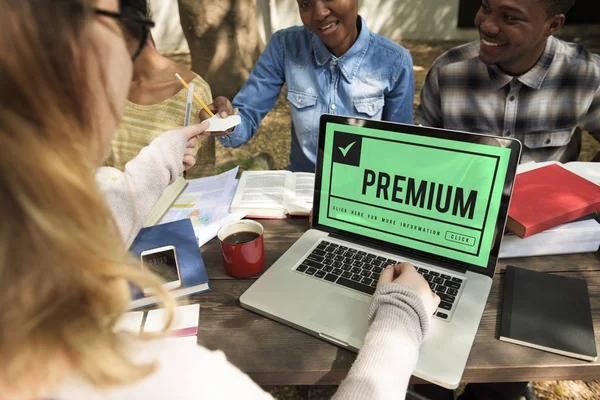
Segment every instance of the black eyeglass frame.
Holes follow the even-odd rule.
[[[155,26],[155,22],[150,19],[139,16],[140,17],[132,16],[126,16],[121,13],[113,12],[105,10],[93,8],[93,11],[95,14],[115,19],[119,21],[124,21],[133,22],[138,24],[142,27],[143,33],[138,48],[132,56],[132,60],[136,59],[142,51],[147,41],[150,29]]]

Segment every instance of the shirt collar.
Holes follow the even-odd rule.
[[[357,72],[370,44],[370,32],[367,27],[366,23],[359,15],[358,22],[360,25],[360,32],[356,40],[349,50],[338,59],[329,51],[325,45],[316,35],[311,32],[315,59],[317,65],[321,66],[332,60],[337,60],[343,75],[348,81],[352,81]]]
[[[553,36],[550,36],[546,44],[543,54],[535,65],[528,71],[524,74],[518,77],[514,77],[504,73],[497,65],[493,65],[487,66],[492,88],[495,90],[502,88],[513,80],[513,78],[518,80],[523,84],[537,90],[541,88],[543,82],[548,72],[554,57],[556,49],[556,42]]]

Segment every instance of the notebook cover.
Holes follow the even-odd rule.
[[[508,214],[507,227],[510,231],[521,237],[526,237],[545,230],[574,220],[600,210],[600,186],[599,186],[556,164],[553,164],[522,173],[517,175]]]
[[[593,323],[586,280],[527,270],[507,265],[505,277],[504,296],[500,332],[500,340],[589,361],[595,361],[597,357]]]
[[[195,293],[209,289],[207,273],[193,227],[191,219],[185,219],[149,227],[141,229],[131,246],[130,250],[138,260],[142,251],[154,248],[170,245],[175,246],[181,273],[182,287],[170,291],[176,296],[178,292],[185,292],[186,295],[192,294],[188,289],[201,285]],[[137,300],[149,300],[153,297],[146,297],[139,290],[135,290],[132,294],[134,301],[134,307],[155,303],[152,301],[137,301]]]

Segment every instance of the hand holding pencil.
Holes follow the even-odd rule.
[[[193,96],[195,100],[199,102],[199,103],[202,107],[211,117],[214,116],[214,115],[205,103],[194,93],[193,92]],[[177,73],[175,75],[179,80],[184,87],[189,90],[189,86],[188,85],[182,77]]]
[[[193,94],[194,99],[202,106],[202,109],[199,116],[201,121],[214,117],[215,111],[222,119],[232,115],[238,115],[238,109],[234,109],[230,101],[226,98],[222,96],[218,97],[208,106],[194,93]],[[215,136],[223,136],[227,135],[231,132],[232,128],[225,131],[212,131],[211,134]],[[176,73],[175,75],[184,87],[189,90],[190,88],[180,75]]]
[[[233,107],[231,103],[225,96],[220,96],[215,98],[213,102],[208,107],[210,111],[216,114],[222,118],[226,118],[230,116],[239,114],[239,110]],[[233,128],[223,131],[213,131],[210,133],[214,136],[226,136],[231,132]],[[200,120],[204,120],[211,117],[206,111],[202,110],[200,113]]]

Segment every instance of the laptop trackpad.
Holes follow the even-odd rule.
[[[367,317],[368,317],[369,304],[338,293],[329,293],[323,301],[317,307],[310,319],[320,325],[330,329],[323,329],[321,333],[329,334],[340,340],[346,342],[351,338],[363,341],[368,325]]]

